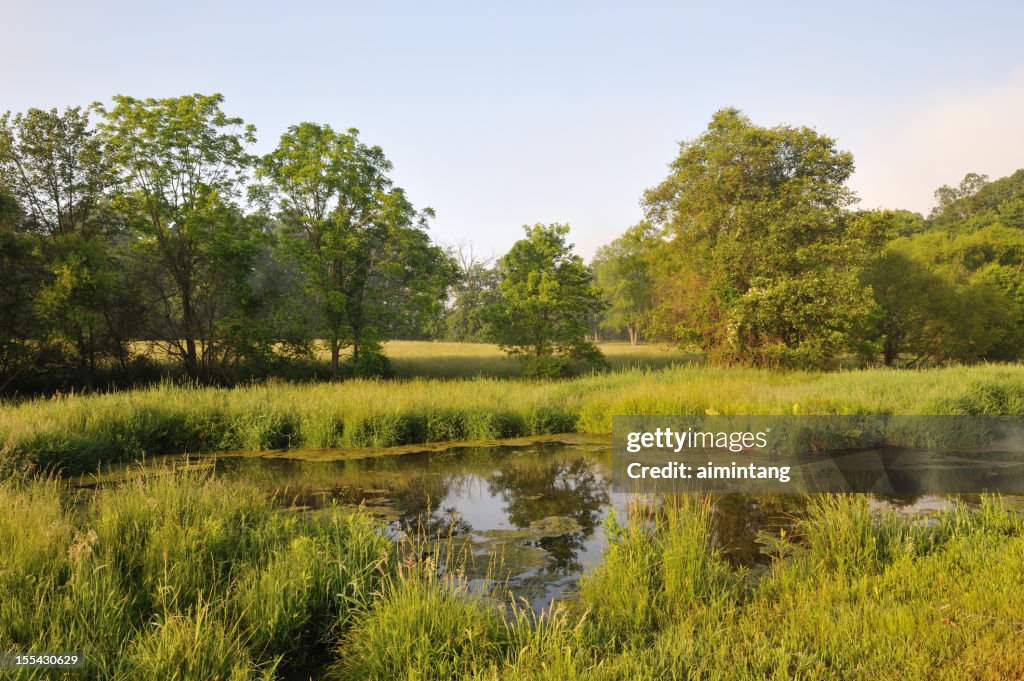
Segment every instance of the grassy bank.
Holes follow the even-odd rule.
[[[730,569],[712,542],[714,514],[707,502],[690,499],[609,522],[606,561],[582,583],[578,597],[543,615],[501,609],[437,576],[430,560],[409,562],[366,518],[329,508],[312,515],[281,508],[244,483],[179,475],[137,480],[76,501],[55,481],[0,482],[0,546],[0,649],[28,651],[83,648],[87,666],[69,678],[243,680],[322,670],[334,679],[545,679],[790,678],[845,679],[1019,678],[1024,672],[1024,650],[1020,646],[1024,593],[1016,586],[1024,566],[1024,523],[990,498],[978,510],[948,510],[927,523],[869,511],[865,498],[819,497],[790,535],[769,541],[776,559],[763,575]],[[23,678],[51,678],[48,672],[24,673]]]
[[[332,384],[269,384],[231,389],[197,389],[169,386],[103,395],[65,396],[5,406],[0,413],[0,466],[26,465],[72,472],[91,470],[103,462],[174,453],[291,448],[366,447],[502,438],[567,432],[609,433],[614,414],[1024,414],[1024,368],[1013,364],[907,371],[877,369],[834,373],[780,372],[702,367],[682,367],[653,371],[631,370],[558,382],[530,382],[507,379],[355,381]]]

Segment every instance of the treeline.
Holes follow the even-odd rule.
[[[850,358],[893,365],[1019,359],[1024,348],[1024,171],[994,182],[972,173],[958,187],[941,187],[931,216],[896,210],[860,211],[847,184],[855,163],[833,140],[806,127],[759,127],[734,108],[716,112],[704,134],[682,145],[666,179],[643,195],[646,219],[600,250],[589,267],[573,252],[565,225],[534,225],[506,255],[494,262],[432,243],[426,231],[433,212],[416,209],[390,178],[391,165],[380,148],[362,143],[357,132],[306,122],[289,127],[271,153],[254,157],[255,129],[222,110],[222,96],[193,95],[164,99],[113,98],[112,104],[3,115],[0,128],[0,393],[152,381],[170,371],[196,381],[219,384],[265,376],[363,376],[388,374],[381,342],[392,337],[490,341],[525,359],[528,374],[552,376],[603,363],[593,340],[602,335],[673,343],[700,350],[716,363],[826,367]],[[330,363],[317,361],[318,342],[329,350]]]
[[[46,389],[155,378],[170,366],[186,378],[209,383],[230,383],[246,377],[286,374],[314,356],[314,341],[325,340],[331,354],[329,375],[377,375],[387,370],[381,340],[435,324],[458,272],[451,255],[430,241],[425,229],[432,212],[416,210],[389,177],[391,165],[380,148],[362,143],[356,130],[338,131],[306,122],[290,127],[270,154],[259,158],[246,151],[255,140],[254,128],[222,111],[222,96],[194,95],[165,99],[114,98],[112,105],[3,115],[0,126],[0,391]]]
[[[937,206],[927,218],[904,210],[854,210],[855,197],[845,184],[854,170],[852,155],[838,150],[833,140],[807,128],[756,126],[736,109],[718,111],[701,137],[682,145],[665,181],[644,193],[646,220],[598,251],[592,265],[607,307],[594,323],[605,332],[680,344],[704,351],[712,361],[769,366],[827,367],[848,359],[891,366],[1019,360],[1024,352],[1024,169],[998,181],[970,173],[957,187],[943,186],[936,191]]]

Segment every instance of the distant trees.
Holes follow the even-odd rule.
[[[498,262],[476,258],[469,247],[447,251],[432,243],[426,230],[433,211],[416,209],[391,178],[392,166],[380,148],[361,141],[357,130],[306,122],[288,127],[274,150],[259,159],[249,153],[256,130],[224,112],[222,96],[197,94],[161,99],[113,98],[112,104],[0,115],[0,392],[129,382],[149,369],[137,341],[161,347],[183,375],[202,382],[228,383],[299,366],[288,361],[309,358],[317,341],[327,342],[331,376],[387,374],[382,342],[389,338],[439,338],[494,342],[523,360],[530,376],[556,376],[604,363],[595,341],[598,328],[631,341],[654,339],[701,349],[712,361],[770,367],[825,367],[846,356],[898,367],[928,363],[1020,360],[1024,354],[1024,169],[996,181],[975,173],[936,191],[936,207],[927,218],[905,210],[854,211],[855,197],[847,186],[854,160],[831,139],[805,127],[756,125],[736,109],[721,109],[698,138],[682,144],[666,179],[643,194],[646,219],[597,251],[589,268],[572,250],[566,225],[534,225]]]
[[[921,228],[892,241],[866,274],[880,308],[878,332],[884,346],[883,359],[887,364],[906,363],[1019,359],[1024,351],[1024,222],[1017,216],[1024,199],[1024,171],[1017,171],[1014,175],[991,182],[981,175],[969,174],[955,190],[945,186],[935,193],[939,204]],[[894,331],[894,324],[907,328],[905,333]]]
[[[641,332],[651,328],[651,318],[654,308],[654,283],[657,255],[662,244],[659,231],[646,222],[641,222],[610,243],[598,249],[591,265],[606,305],[601,325],[605,328],[617,331],[625,329],[632,345],[636,345],[640,340]]]
[[[580,257],[572,253],[572,245],[567,243],[568,226],[560,224],[525,226],[525,237],[515,243],[509,252],[498,261],[497,272],[499,283],[484,311],[488,337],[510,354],[525,359],[527,376],[556,376],[568,374],[576,364],[599,366],[604,364],[603,356],[593,343],[585,339],[590,315],[603,305],[591,274]]]
[[[451,305],[445,317],[445,337],[453,341],[470,342],[481,342],[487,340],[484,313],[489,297],[498,286],[498,277],[492,262],[493,258],[480,258],[475,254],[471,245],[467,243],[460,243],[453,253],[459,271],[458,279],[453,287]]]

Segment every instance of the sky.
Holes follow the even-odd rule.
[[[431,234],[440,243],[470,242],[479,255],[501,255],[521,236],[523,224],[560,222],[572,225],[571,238],[585,257],[642,218],[641,194],[664,178],[681,141],[697,138],[716,109],[737,106],[760,125],[807,125],[834,138],[854,155],[857,169],[850,183],[864,206],[930,211],[937,186],[956,183],[969,171],[1001,177],[1024,165],[1024,2],[725,2],[415,1],[165,2],[0,0],[0,112],[84,104],[122,94],[143,98],[221,92],[225,111],[257,126],[259,140],[253,152],[268,152],[288,125],[304,121],[326,122],[337,129],[358,128],[363,142],[381,146],[394,165],[393,177],[417,206],[436,209]]]

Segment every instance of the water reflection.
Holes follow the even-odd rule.
[[[536,539],[535,545],[543,549],[551,556],[553,572],[561,575],[583,571],[583,567],[577,558],[587,542],[593,537],[609,503],[609,495],[604,477],[597,471],[597,462],[583,457],[566,461],[551,461],[535,466],[519,466],[512,462],[503,462],[498,472],[488,478],[491,493],[501,498],[508,523],[517,529],[524,530],[547,518],[571,518],[580,529],[553,536],[544,536]]]
[[[340,461],[303,460],[298,452],[289,453],[290,458],[232,457],[215,460],[215,474],[262,486],[285,506],[313,513],[330,503],[363,508],[379,517],[395,537],[409,534],[459,539],[486,564],[492,555],[502,555],[504,574],[494,575],[539,609],[575,588],[579,578],[599,562],[607,546],[601,525],[613,509],[622,516],[636,497],[610,490],[610,453],[607,441],[583,440],[572,443],[540,443],[527,446],[471,448]],[[758,537],[790,529],[806,509],[808,496],[789,494],[763,495],[731,494],[713,497],[716,520],[716,541],[731,564],[748,567],[770,563]],[[956,503],[977,503],[978,496],[874,496],[872,504],[910,514],[940,510]],[[485,569],[470,577],[480,578]]]

